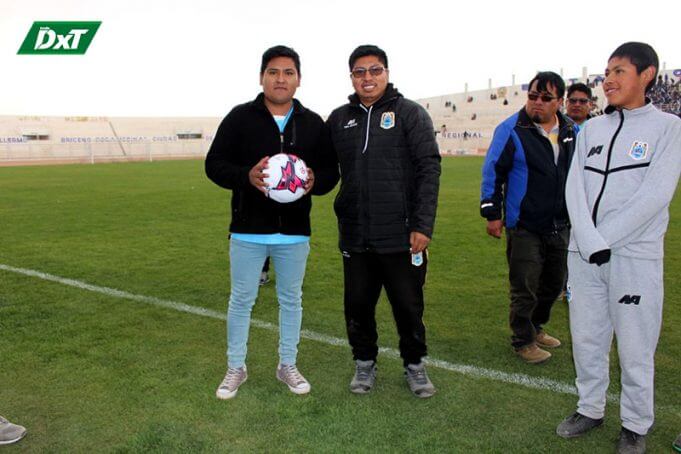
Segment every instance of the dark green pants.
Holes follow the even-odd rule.
[[[506,230],[507,244],[507,258],[509,266],[510,296],[510,325],[512,332],[512,346],[517,349],[534,342],[537,334],[549,320],[551,308],[563,289],[567,271],[567,249],[569,238],[569,229],[565,228],[556,232],[545,234],[537,234],[520,227]]]

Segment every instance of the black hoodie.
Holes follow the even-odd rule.
[[[263,234],[280,233],[290,235],[311,235],[310,220],[311,198],[309,194],[294,202],[284,204],[272,201],[250,184],[248,174],[251,168],[264,157],[280,153],[290,153],[302,158],[315,175],[315,181],[311,194],[322,195],[332,190],[338,180],[338,167],[320,116],[304,107],[297,100],[293,100],[293,111],[282,136],[273,117],[264,104],[264,96],[261,92],[254,101],[236,106],[223,120],[219,126],[206,158],[205,169],[207,176],[216,184],[232,191],[230,232]]]

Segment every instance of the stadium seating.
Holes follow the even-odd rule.
[[[171,159],[203,158],[207,152],[221,118],[143,118],[0,116],[0,165],[6,165],[80,162],[85,163]],[[447,155],[485,154],[497,124],[525,105],[527,86],[515,85],[449,94],[416,100],[429,111],[433,120],[441,153]],[[678,115],[681,111],[681,69],[661,71],[651,96],[658,107]],[[603,75],[592,75],[587,79],[572,78],[566,81],[567,86],[575,82],[587,82],[593,86],[597,112],[603,110],[605,98],[600,81]]]

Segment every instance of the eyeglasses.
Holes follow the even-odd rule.
[[[587,98],[568,98],[568,103],[573,104],[579,104],[586,105],[590,100]]]
[[[383,73],[386,68],[382,66],[374,66],[368,69],[361,67],[355,68],[351,71],[351,75],[355,78],[359,79],[364,78],[368,71],[372,76],[379,76]]]
[[[528,93],[528,99],[532,101],[535,101],[540,98],[543,102],[547,103],[552,101],[558,97],[546,94],[532,93]]]

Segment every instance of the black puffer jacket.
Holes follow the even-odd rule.
[[[315,181],[311,194],[322,195],[332,190],[338,180],[338,166],[321,117],[303,106],[294,98],[294,110],[281,136],[276,123],[264,103],[262,92],[255,100],[235,107],[220,124],[205,161],[205,170],[208,177],[219,186],[232,190],[230,232],[263,234],[278,233],[293,235],[310,235],[310,220],[311,198],[309,194],[292,203],[278,203],[268,198],[250,184],[248,174],[251,168],[261,159],[281,152],[296,154],[314,171]]]
[[[440,156],[431,119],[425,110],[415,102],[406,99],[389,83],[384,96],[369,108],[361,105],[356,95],[350,96],[350,103],[333,111],[327,121],[332,142],[340,164],[341,186],[334,205],[339,225],[341,250],[352,252],[369,251],[389,253],[409,250],[409,237],[411,232],[420,232],[432,238],[438,197],[440,168]]]

